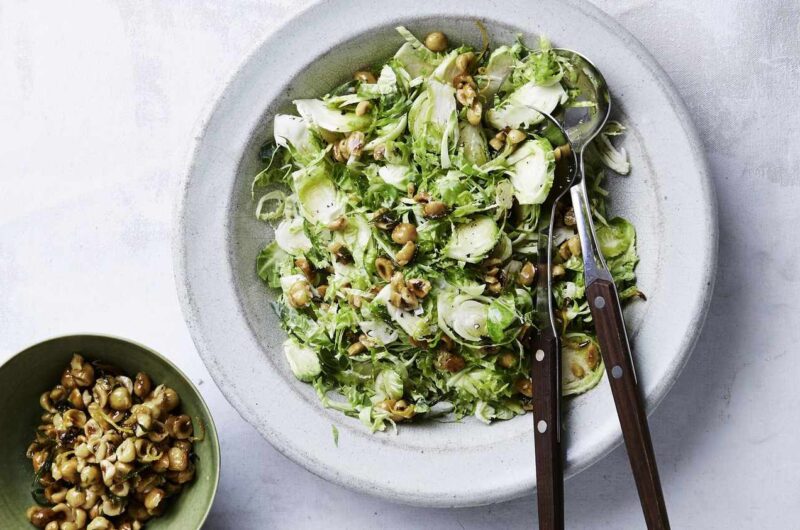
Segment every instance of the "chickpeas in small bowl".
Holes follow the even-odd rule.
[[[25,349],[0,367],[0,528],[45,528],[49,530],[123,530],[177,528],[200,529],[212,505],[219,479],[219,441],[209,410],[194,385],[175,365],[154,351],[124,339],[99,335],[70,335],[47,340]]]

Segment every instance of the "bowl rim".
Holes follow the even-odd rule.
[[[701,301],[694,308],[694,325],[688,330],[689,340],[682,343],[682,348],[651,394],[645,397],[646,416],[651,416],[677,381],[696,347],[708,313],[715,286],[718,261],[719,221],[717,192],[710,174],[706,153],[690,112],[671,79],[648,49],[624,26],[612,16],[590,2],[579,0],[560,0],[564,4],[582,12],[594,23],[612,32],[630,49],[636,53],[670,101],[671,108],[681,120],[685,136],[692,140],[691,159],[698,169],[701,195],[707,214],[705,229],[702,233],[703,245],[709,250],[701,267],[703,274]],[[206,365],[209,346],[196,327],[196,308],[188,285],[187,258],[182,242],[188,226],[186,213],[190,181],[195,169],[197,155],[212,119],[224,102],[229,87],[268,41],[282,37],[296,27],[313,10],[341,3],[346,0],[319,0],[300,10],[278,24],[272,32],[256,41],[237,64],[222,77],[204,105],[193,130],[173,205],[172,256],[175,285],[181,308],[193,341],[202,360]],[[293,450],[276,430],[259,428],[256,421],[243,413],[233,392],[218,382],[219,376],[210,370],[211,375],[221,392],[243,420],[253,427],[279,452],[308,471],[328,481],[349,489],[394,502],[418,506],[437,507],[466,507],[501,502],[520,497],[530,491],[526,487],[514,493],[479,499],[471,495],[460,497],[456,502],[438,499],[427,502],[416,498],[406,499],[385,489],[374,490],[360,480],[339,475],[325,467],[313,467],[313,460]],[[573,463],[565,477],[571,478],[600,460],[622,444],[622,435],[620,431],[589,453],[584,461]],[[413,21],[420,17],[410,12],[406,20]]]
[[[21,349],[4,361],[0,366],[0,372],[15,359],[27,351],[47,343],[70,339],[88,337],[112,340],[129,344],[147,352],[163,362],[190,386],[199,399],[199,404],[205,420],[204,428],[206,437],[211,432],[215,442],[212,446],[213,455],[217,463],[215,472],[212,477],[212,492],[210,500],[199,522],[198,530],[203,527],[214,504],[218,490],[222,463],[219,438],[217,428],[208,406],[202,394],[192,380],[174,363],[164,355],[149,347],[139,342],[116,335],[90,332],[78,332],[57,335],[40,340]]]

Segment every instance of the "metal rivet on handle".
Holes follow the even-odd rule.
[[[601,296],[597,296],[594,300],[594,304],[596,308],[601,309],[605,307],[605,299]]]
[[[535,352],[535,359],[540,362],[543,361],[545,354],[543,350],[540,349]]]
[[[540,420],[537,424],[537,429],[539,433],[545,433],[547,429],[547,422],[543,420]]]
[[[617,365],[616,365],[611,369],[611,374],[614,379],[618,379],[622,377],[623,373],[623,370],[621,366]]]

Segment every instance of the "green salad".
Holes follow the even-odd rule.
[[[555,165],[568,147],[556,145],[537,131],[543,118],[535,109],[547,112],[585,103],[564,81],[575,75],[571,64],[554,53],[544,38],[534,50],[520,41],[490,50],[486,38],[480,51],[464,45],[452,49],[443,33],[433,32],[422,42],[403,27],[398,28],[404,42],[390,60],[355,73],[350,80],[319,99],[295,99],[295,113],[274,116],[274,138],[259,153],[265,166],[252,183],[257,217],[273,226],[274,238],[257,256],[257,273],[277,295],[273,305],[288,336],[282,348],[295,377],[314,386],[323,404],[359,419],[373,431],[401,422],[444,415],[458,419],[471,414],[483,422],[514,417],[531,409],[530,363],[521,339],[542,319],[534,313],[538,228],[550,220],[541,207],[552,185]],[[598,384],[604,371],[586,298],[573,210],[565,204],[556,221],[554,288],[563,349],[563,394],[583,393]],[[587,180],[600,243],[623,300],[641,295],[635,284],[636,251],[634,226],[622,218],[608,218],[603,180],[607,170],[626,175],[630,169],[626,152],[611,142],[625,130],[619,123],[610,123],[585,153]]]

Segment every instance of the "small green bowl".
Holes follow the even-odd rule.
[[[145,346],[116,337],[97,335],[72,335],[54,338],[34,345],[17,354],[0,367],[0,478],[0,528],[34,528],[26,519],[26,509],[34,503],[30,491],[33,475],[31,464],[25,454],[43,412],[39,405],[39,395],[59,383],[61,374],[75,352],[91,360],[98,360],[117,366],[131,377],[141,370],[150,375],[155,384],[164,384],[176,390],[181,399],[181,411],[193,418],[200,418],[205,428],[205,440],[195,443],[195,451],[198,456],[196,478],[170,505],[163,516],[149,521],[145,527],[154,530],[170,528],[197,529],[201,528],[211,508],[219,482],[220,458],[218,437],[210,412],[198,391],[188,378],[170,361]]]

